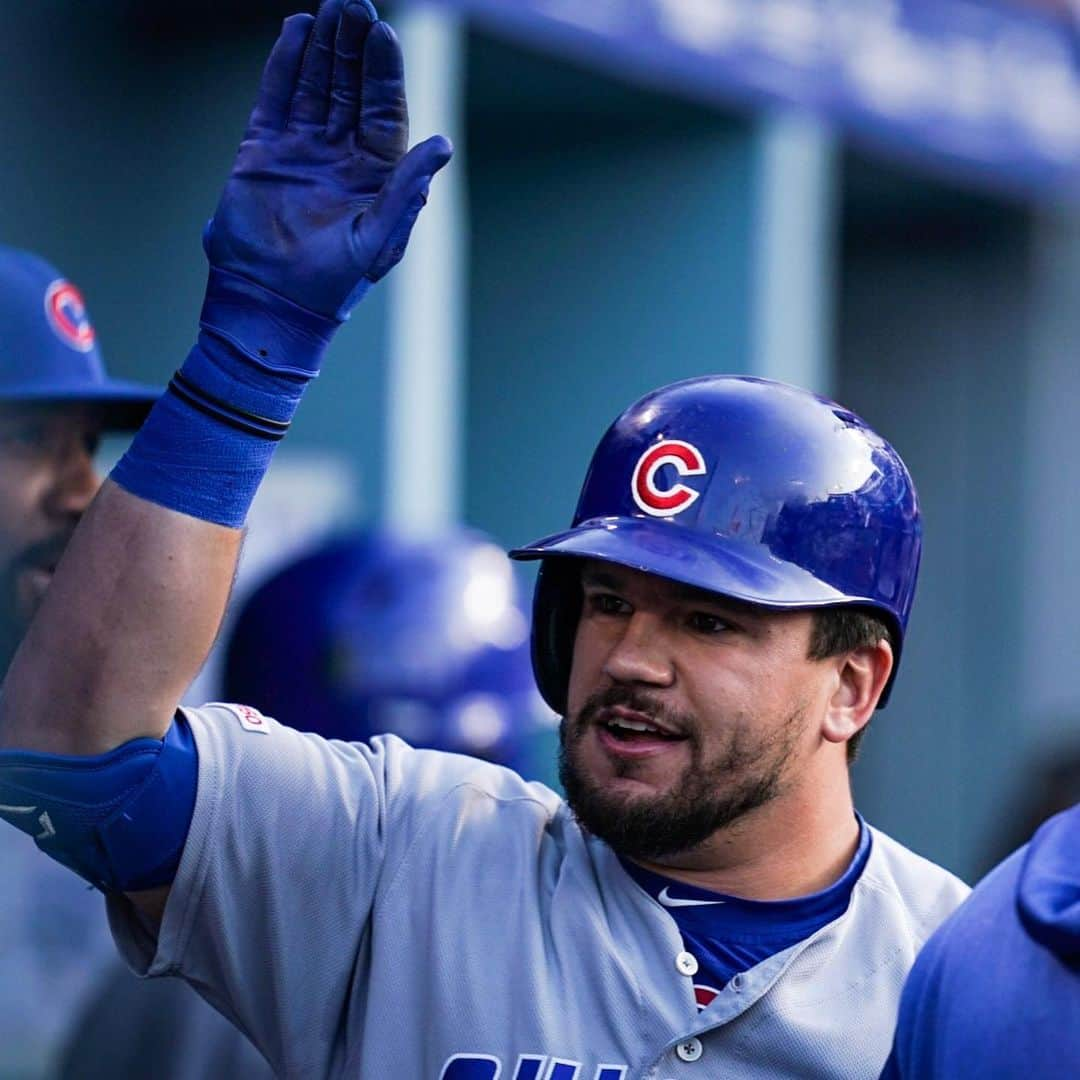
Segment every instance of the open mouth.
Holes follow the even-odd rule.
[[[630,744],[644,742],[653,742],[657,740],[670,741],[680,741],[684,736],[668,733],[647,722],[614,717],[604,720],[603,725],[606,731],[613,736],[616,740]]]
[[[622,707],[616,706],[604,710],[598,719],[598,724],[604,744],[613,749],[638,752],[656,751],[685,740],[688,736],[653,720],[643,713]]]

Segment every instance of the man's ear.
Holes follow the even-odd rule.
[[[888,640],[883,638],[873,645],[860,646],[850,652],[834,658],[837,664],[837,683],[829,702],[821,732],[828,741],[844,744],[865,727],[871,718],[894,666],[893,650]]]

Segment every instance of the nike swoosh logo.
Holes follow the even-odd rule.
[[[37,841],[44,841],[56,836],[56,830],[47,811],[43,811],[38,819],[38,824],[42,827],[42,832],[34,837]],[[38,806],[17,806],[0,804],[0,814],[6,814],[31,815],[37,812]]]
[[[682,898],[674,898],[669,895],[669,887],[665,886],[658,895],[657,899],[664,906],[670,908],[697,906],[707,906],[723,904],[726,902],[721,900],[711,901]]]

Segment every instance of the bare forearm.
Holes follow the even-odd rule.
[[[171,511],[136,497],[107,481],[75,533],[45,600],[10,669],[0,701],[0,748],[20,748],[67,754],[99,754],[138,736],[160,736],[167,730],[179,698],[203,662],[215,636],[229,594],[242,533]]]

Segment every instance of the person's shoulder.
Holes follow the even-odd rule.
[[[314,782],[342,793],[372,791],[375,797],[400,807],[408,804],[420,809],[432,809],[456,794],[460,799],[481,798],[503,803],[522,802],[536,806],[544,817],[554,816],[564,804],[558,795],[542,784],[525,780],[515,771],[476,757],[415,747],[393,734],[377,735],[364,742],[331,740],[284,725],[249,706],[216,702],[195,709],[184,707],[183,714],[193,730],[201,759],[205,754],[220,765],[222,760],[251,758],[258,767],[252,774],[260,784],[273,761],[293,775],[301,772]]]
[[[966,901],[941,924],[919,953],[903,989],[893,1050],[882,1078],[913,1077],[926,1078],[992,1074],[1002,1076],[1043,1075],[1034,1059],[1046,1051],[1037,1032],[1035,1045],[1030,1045],[1030,1025],[1009,1023],[1010,1018],[1023,1016],[1032,996],[1028,982],[1030,945],[1020,929],[1015,906],[1016,888],[1026,851],[1024,847],[1010,856],[977,885]]]
[[[962,880],[945,868],[918,854],[879,830],[870,827],[872,839],[871,853],[857,887],[866,897],[902,914],[914,933],[924,941],[967,897],[971,890]]]
[[[555,813],[563,804],[561,797],[541,783],[527,780],[512,769],[480,758],[435,749],[415,748],[397,736],[388,734],[374,737],[368,744],[375,752],[385,755],[389,768],[395,771],[407,786],[439,798],[455,794],[464,799],[480,798],[495,803],[524,803],[535,804],[549,814]]]
[[[948,960],[950,956],[980,951],[985,945],[988,933],[993,933],[996,926],[998,936],[1020,929],[1015,910],[1017,887],[1028,848],[1026,844],[1000,863],[976,885],[962,905],[941,927],[928,944],[928,962],[935,957],[941,960]]]

